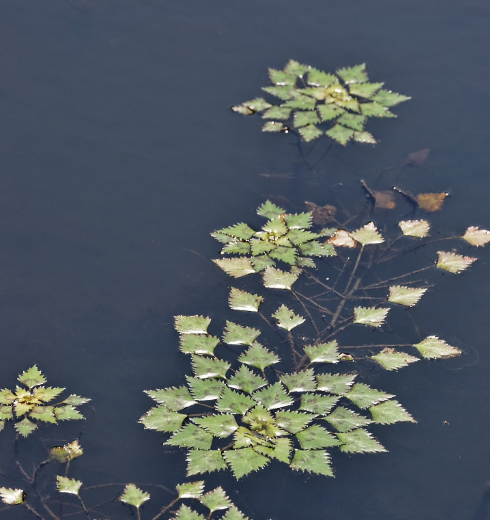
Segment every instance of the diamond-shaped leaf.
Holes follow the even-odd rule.
[[[409,220],[399,222],[399,225],[404,235],[420,238],[426,237],[429,233],[430,225],[428,221],[424,220]]]
[[[180,387],[176,387],[146,391],[144,392],[159,404],[164,405],[169,411],[179,411],[190,406],[196,404],[187,387],[183,386]]]
[[[238,414],[243,415],[251,408],[255,405],[255,401],[248,396],[233,390],[227,387],[225,387],[217,402],[216,407],[217,411],[225,413]]]
[[[269,256],[277,260],[287,263],[291,265],[295,265],[296,263],[297,252],[295,248],[288,246],[283,246],[278,245],[274,249],[270,251]]]
[[[150,494],[143,491],[133,484],[128,484],[125,488],[123,494],[120,498],[120,501],[124,502],[137,508],[138,510],[142,504],[150,499]]]
[[[299,94],[299,90],[295,98],[287,101],[282,104],[282,106],[295,109],[308,110],[314,110],[316,104],[316,100],[310,97],[305,95]]]
[[[191,393],[195,400],[199,401],[214,400],[218,398],[222,391],[224,387],[224,383],[222,380],[214,379],[207,379],[195,378],[187,376],[187,380]]]
[[[270,119],[285,120],[289,119],[291,113],[291,109],[287,107],[277,106],[273,106],[262,113],[264,114],[261,116],[266,119]]]
[[[9,420],[13,419],[13,410],[11,406],[4,405],[0,405],[0,420]]]
[[[299,246],[301,253],[306,256],[335,256],[336,254],[334,247],[328,243],[321,244],[316,241],[310,241]]]
[[[234,310],[239,310],[251,312],[258,312],[259,306],[263,301],[263,297],[258,295],[249,293],[245,291],[240,290],[236,288],[232,287],[230,292],[229,301],[230,308]]]
[[[33,389],[33,395],[38,399],[39,399],[45,403],[52,401],[54,399],[61,393],[66,389],[64,388],[55,388],[49,387],[47,388],[42,386]],[[65,402],[68,400],[63,401],[67,404],[83,404],[79,402],[77,403],[70,402],[70,403]],[[82,402],[88,402],[90,399],[87,399]]]
[[[225,438],[233,434],[233,433],[238,427],[234,416],[230,414],[217,414],[215,415],[206,416],[197,418],[195,417],[191,418],[192,422],[200,426],[213,435],[214,437]]]
[[[211,321],[211,318],[202,316],[175,316],[175,330],[181,334],[207,334],[207,329]]]
[[[358,414],[349,409],[339,406],[331,413],[323,418],[339,432],[345,432],[365,426],[372,423],[373,421],[364,416]]]
[[[385,348],[378,354],[371,357],[381,365],[381,366],[387,370],[397,370],[419,360],[419,358],[410,355],[403,352],[398,352],[391,348]]]
[[[185,483],[177,485],[176,487],[180,499],[187,498],[199,499],[204,490],[204,481],[197,481],[195,482]]]
[[[345,113],[337,119],[337,123],[351,129],[358,131],[362,131],[366,122],[367,117],[362,115],[357,114]]]
[[[313,425],[296,434],[296,436],[303,450],[317,449],[326,448],[339,445],[340,444],[339,440],[325,429],[318,425]]]
[[[239,278],[256,272],[249,258],[243,257],[236,257],[232,258],[214,259],[213,262],[229,275],[235,278]]]
[[[192,364],[194,373],[196,377],[204,379],[209,378],[226,378],[226,374],[230,366],[226,361],[218,359],[199,356],[192,356]]]
[[[3,503],[10,505],[16,505],[24,503],[24,491],[21,489],[16,489],[10,488],[0,487],[0,496]]]
[[[240,105],[250,109],[255,112],[259,112],[263,111],[272,106],[269,102],[262,98],[256,98],[245,102]]]
[[[284,375],[280,378],[283,384],[288,388],[289,392],[301,392],[316,391],[316,382],[315,375],[313,369],[308,369],[302,371]]]
[[[218,487],[200,498],[200,502],[204,505],[209,509],[211,513],[218,510],[228,509],[232,504],[230,500],[222,488]]]
[[[30,419],[33,419],[39,421],[47,422],[55,424],[57,423],[54,413],[54,406],[35,406],[31,411],[29,415]]]
[[[476,258],[465,256],[450,252],[445,252],[439,251],[438,254],[439,255],[436,266],[452,273],[457,274],[463,271],[469,267],[476,259]]]
[[[341,433],[337,433],[337,436],[342,444],[340,448],[342,452],[351,453],[363,453],[384,452],[388,451],[375,439],[374,439],[370,433],[362,429],[358,429],[349,432]]]
[[[4,389],[0,390],[0,404],[6,405],[10,405],[14,403],[17,398],[17,396],[12,392],[8,389]]]
[[[383,324],[390,309],[388,308],[377,308],[373,307],[369,308],[359,307],[354,307],[354,323],[362,324],[374,327],[379,327]]]
[[[366,71],[366,65],[364,64],[354,66],[350,67],[342,68],[336,71],[337,75],[338,75],[343,79],[345,83],[362,83],[368,81],[368,77]]]
[[[388,301],[402,305],[410,307],[415,306],[422,296],[427,290],[427,288],[418,288],[402,286],[395,285],[397,286],[390,286],[389,290],[390,292],[389,296]]]
[[[380,90],[372,99],[382,105],[388,107],[394,106],[400,103],[411,99],[411,97],[403,95],[387,90]]]
[[[290,467],[294,470],[304,471],[318,474],[326,476],[333,476],[333,472],[330,463],[330,458],[327,452],[323,450],[296,450],[292,461]]]
[[[251,448],[247,448],[232,450],[228,450],[224,452],[224,456],[234,475],[238,479],[254,471],[256,471],[266,466],[270,461],[270,459],[256,452]]]
[[[26,416],[22,421],[15,423],[15,428],[19,434],[23,436],[23,437],[27,437],[29,435],[34,431],[37,429],[37,425],[34,423],[30,421],[29,421]]]
[[[254,448],[255,451],[270,458],[274,458],[282,462],[289,464],[290,460],[290,455],[292,447],[291,439],[287,438],[279,438],[274,440],[274,444],[273,447],[264,446],[258,443]]]
[[[259,390],[252,394],[253,399],[269,410],[279,408],[283,408],[292,404],[294,400],[287,393],[281,383],[277,382],[263,389]]]
[[[369,408],[372,415],[374,422],[380,424],[393,424],[397,422],[416,422],[410,414],[395,400],[390,400]]]
[[[370,133],[366,131],[355,131],[353,135],[353,140],[357,142],[364,143],[372,144],[376,144],[377,142],[373,135]],[[391,209],[393,208],[389,208],[387,209]],[[377,201],[378,203],[378,198]]]
[[[307,71],[311,68],[310,67],[306,65],[300,63],[295,60],[291,59],[290,59],[284,69],[284,71],[295,76],[300,77]]]
[[[295,434],[304,429],[316,416],[316,414],[311,414],[294,411],[283,410],[285,411],[278,411],[276,414],[276,422],[277,426],[293,434]]]
[[[201,334],[182,334],[180,338],[180,351],[187,354],[210,355],[214,355],[214,348],[219,344],[219,339],[213,336]]]
[[[242,512],[240,511],[233,505],[222,518],[221,520],[249,520],[249,518],[244,516]]]
[[[381,236],[373,222],[369,222],[369,223],[357,230],[352,232],[350,232],[350,236],[363,245],[369,245],[383,243],[385,239]]]
[[[282,208],[273,203],[269,200],[268,200],[260,206],[257,210],[257,214],[264,217],[269,219],[273,219],[277,218],[286,213],[286,211]]]
[[[234,388],[240,390],[249,394],[262,387],[267,385],[267,381],[263,378],[248,368],[244,365],[241,365],[239,369],[235,373],[227,382],[227,383],[230,388]]]
[[[264,132],[284,132],[290,130],[281,122],[272,121],[269,121],[265,122],[262,128],[263,133]]]
[[[225,228],[219,230],[214,233],[224,234],[232,237],[236,239],[245,240],[249,240],[255,234],[255,230],[251,228],[245,223],[238,223],[238,224]]]
[[[185,425],[182,429],[178,431],[169,439],[163,444],[189,448],[207,450],[211,449],[212,439],[213,441],[213,435],[205,430],[191,423]]]
[[[324,415],[328,413],[333,407],[337,402],[339,398],[338,396],[327,396],[316,393],[306,393],[301,396],[301,404],[298,410],[302,410],[314,413],[315,414]]]
[[[36,386],[43,385],[46,381],[46,379],[39,369],[35,365],[30,368],[19,375],[18,380],[25,385],[30,389]]]
[[[349,85],[349,93],[352,95],[369,99],[373,97],[373,96],[383,85],[383,83],[353,83]]]
[[[370,117],[387,117],[392,118],[397,117],[393,113],[389,111],[386,107],[379,103],[375,101],[371,102],[363,103],[359,106],[363,115]]]
[[[280,361],[279,357],[258,343],[256,341],[246,352],[239,357],[238,361],[254,367],[259,369],[263,371],[267,367]]]
[[[309,85],[327,87],[333,84],[339,82],[335,75],[326,73],[312,67],[313,68],[309,68],[307,81]]]
[[[189,450],[187,453],[187,460],[188,464],[187,473],[188,476],[209,472],[218,471],[226,469],[226,464],[223,458],[221,450]]]
[[[174,519],[177,520],[206,520],[204,516],[198,513],[194,510],[187,506],[188,505],[183,504],[176,513]]]
[[[352,137],[354,132],[352,129],[346,127],[336,123],[333,127],[326,131],[326,135],[327,135],[336,141],[345,146]]]
[[[490,241],[490,231],[473,226],[469,226],[462,238],[468,242],[472,245],[477,247],[479,246],[483,246]]]
[[[65,399],[63,401],[64,404],[76,406],[87,403],[87,402],[91,401],[91,399],[82,397],[74,394],[71,394]]]
[[[307,124],[306,126],[302,126],[302,127],[298,129],[298,131],[302,137],[306,142],[309,142],[320,137],[323,133],[318,127],[313,124]]]
[[[317,110],[322,120],[322,121],[326,121],[334,119],[345,112],[345,110],[335,105],[331,104],[323,105],[317,105]]]
[[[360,383],[356,383],[345,396],[348,399],[361,409],[367,408],[391,398],[395,396],[372,388],[367,385]]]
[[[300,272],[287,272],[271,267],[267,267],[264,272],[263,277],[263,282],[265,287],[267,288],[284,289],[291,290],[292,286],[299,276]]]
[[[170,411],[162,405],[151,409],[139,419],[139,422],[143,424],[146,429],[152,429],[157,431],[170,432],[175,432],[181,428],[183,420],[187,417],[186,415]]]
[[[356,374],[317,374],[317,390],[331,393],[337,395],[344,395],[348,392],[352,385],[356,377]]]
[[[444,340],[441,339],[436,336],[431,335],[419,343],[414,345],[419,351],[422,356],[427,359],[448,358],[457,356],[461,354],[460,350],[447,344]]]
[[[300,111],[298,110],[294,112],[294,126],[297,128],[303,127],[310,124],[314,125],[320,122],[320,119],[316,112],[311,110],[307,111]]]
[[[310,346],[305,346],[304,349],[309,358],[311,363],[337,363],[339,360],[338,345],[336,340],[327,343]]]
[[[57,488],[59,492],[64,493],[73,494],[78,496],[80,489],[82,485],[82,482],[78,480],[69,478],[63,476],[57,475]]]
[[[247,242],[235,241],[233,240],[226,244],[221,250],[221,254],[231,254],[246,255],[250,253],[250,244]]]
[[[276,318],[278,326],[287,330],[290,331],[299,325],[305,322],[304,318],[296,314],[290,309],[284,305],[281,305],[277,311],[271,316]]]
[[[223,337],[223,342],[227,344],[234,345],[252,345],[253,343],[260,334],[260,330],[249,327],[245,327],[235,323],[226,320],[226,326]]]
[[[272,82],[277,85],[287,85],[294,86],[296,81],[296,75],[291,74],[285,71],[269,68],[269,76]]]

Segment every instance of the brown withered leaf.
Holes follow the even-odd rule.
[[[357,245],[357,241],[352,238],[347,231],[343,230],[339,230],[327,240],[327,242],[337,247],[344,247],[355,248]]]
[[[392,190],[386,191],[380,191],[372,190],[375,198],[375,207],[386,209],[394,209],[396,205],[394,192]]]
[[[419,207],[427,212],[436,212],[442,209],[443,204],[446,198],[449,194],[446,192],[441,193],[426,193],[418,194],[416,198],[418,203]]]
[[[431,149],[425,148],[427,149],[422,149],[415,152],[410,153],[404,163],[404,166],[410,166],[408,165],[418,166],[422,166],[425,162],[429,154],[430,150]]]
[[[327,223],[335,221],[335,218],[337,210],[335,206],[330,205],[320,206],[315,203],[311,202],[305,202],[306,207],[312,214],[312,220],[314,224],[319,225],[326,225]]]

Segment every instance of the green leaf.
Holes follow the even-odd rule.
[[[336,339],[328,343],[310,346],[305,346],[304,349],[309,358],[311,363],[338,363],[339,359],[338,346]]]
[[[284,71],[269,68],[269,76],[272,82],[278,85],[284,85],[295,86],[296,80],[296,76],[288,73]]]
[[[373,222],[369,222],[369,223],[357,230],[349,233],[350,236],[359,242],[364,246],[366,245],[379,244],[384,242],[384,238],[380,235],[376,227]]]
[[[248,396],[234,391],[229,388],[225,387],[222,394],[217,401],[216,408],[218,412],[237,414],[243,415],[251,408],[255,405],[255,401]]]
[[[258,312],[259,306],[263,302],[264,298],[256,294],[252,294],[245,291],[240,290],[236,288],[232,287],[229,298],[229,305],[231,309],[252,312]]]
[[[13,419],[13,410],[11,406],[4,405],[0,405],[0,420],[9,420]]]
[[[210,235],[221,243],[226,244],[234,241],[236,240],[232,237],[223,233],[217,232],[212,232],[214,233],[210,233]]]
[[[277,240],[277,238],[286,234],[288,229],[285,223],[281,218],[275,218],[268,221],[262,228],[265,232],[274,235],[272,238],[273,240]],[[256,234],[259,235],[259,233]]]
[[[195,499],[199,499],[204,491],[204,481],[195,481],[197,482],[186,483],[180,484],[176,486],[177,492],[178,490],[179,499],[190,498]]]
[[[209,450],[211,447],[213,435],[205,430],[193,424],[190,423],[185,425],[182,429],[178,431],[170,438],[164,444],[182,447],[205,450]]]
[[[303,450],[313,450],[335,446],[340,444],[339,440],[325,429],[318,425],[314,425],[296,434],[296,436]]]
[[[124,502],[137,508],[138,510],[142,504],[150,499],[150,494],[143,491],[133,484],[127,484],[124,490],[123,494],[120,498],[120,501]]]
[[[0,404],[6,405],[10,405],[14,403],[17,398],[17,396],[12,392],[8,389],[4,389],[0,390]]]
[[[31,434],[31,433],[37,429],[37,425],[26,418],[25,417],[22,421],[15,423],[15,428],[18,433],[24,437],[26,437]]]
[[[18,505],[24,503],[24,491],[21,489],[16,489],[10,488],[0,487],[0,496],[3,503],[10,505]]]
[[[269,410],[286,407],[293,403],[293,399],[289,396],[280,382],[277,382],[261,390],[259,390],[252,394],[253,399],[264,407]]]
[[[331,409],[337,402],[339,398],[338,396],[326,396],[315,393],[307,393],[301,396],[301,404],[298,410],[303,410],[317,414],[323,415],[328,414]]]
[[[345,432],[365,426],[372,423],[373,421],[364,416],[358,414],[349,409],[339,406],[331,413],[323,418],[339,432]]]
[[[311,212],[304,212],[297,214],[285,214],[284,218],[290,230],[300,230],[309,229],[312,225],[312,216]],[[311,233],[307,236],[312,236],[312,239],[319,236],[315,233]]]
[[[294,313],[294,312],[284,305],[281,305],[277,311],[271,316],[276,318],[278,326],[285,329],[289,332],[290,331],[299,325],[305,322],[304,318]]]
[[[223,337],[223,342],[230,345],[252,345],[256,339],[260,334],[260,330],[249,327],[244,327],[238,324],[226,320],[226,326]]]
[[[75,408],[69,404],[65,406],[59,406],[54,409],[54,414],[57,420],[79,420],[84,419],[83,415]]]
[[[291,265],[295,265],[296,263],[297,251],[291,247],[278,246],[270,252],[269,256],[277,260],[287,263]]]
[[[273,250],[277,247],[277,245],[266,240],[258,239],[251,239],[251,247],[252,255],[256,257],[256,256],[268,253]]]
[[[181,428],[183,420],[187,417],[186,415],[170,411],[163,406],[159,406],[151,409],[139,419],[139,422],[143,424],[145,428],[165,432],[175,432]]]
[[[33,419],[39,421],[47,422],[55,424],[57,423],[54,413],[54,406],[35,406],[32,410],[29,415],[30,419]]]
[[[64,388],[39,387],[33,389],[33,395],[37,398],[46,403],[51,401],[57,397],[61,393],[66,389]],[[83,404],[81,403],[66,403],[67,400],[63,401],[67,404]],[[89,399],[82,401],[88,403]]]
[[[369,408],[372,415],[374,422],[380,424],[393,424],[399,422],[416,422],[410,414],[402,407],[398,401],[394,400],[390,400]]]
[[[397,286],[390,286],[389,289],[390,293],[389,296],[388,301],[410,307],[415,306],[422,296],[427,290],[427,288],[417,288],[411,287],[401,286],[395,285]]]
[[[78,480],[69,478],[63,476],[57,475],[57,488],[59,492],[64,493],[73,494],[78,496],[80,489],[82,485],[82,482]]]
[[[436,336],[431,335],[419,343],[414,345],[419,351],[422,356],[427,359],[448,358],[457,356],[461,354],[460,350],[447,344],[444,340],[441,339]]]
[[[309,142],[319,137],[324,133],[313,124],[309,124],[307,125],[302,127],[298,129],[299,132],[303,139],[307,142]]]
[[[211,321],[211,318],[202,316],[180,316],[174,316],[175,322],[174,328],[181,334],[207,334],[207,329]]]
[[[344,395],[348,392],[352,385],[356,377],[356,374],[317,374],[317,390],[319,391],[328,392],[337,395]]]
[[[65,463],[79,457],[83,455],[83,450],[78,441],[76,440],[62,446],[56,446],[50,449],[48,460],[50,462]]]
[[[345,396],[348,399],[361,409],[367,408],[374,405],[391,398],[395,396],[372,388],[367,385],[360,383],[356,383]]]
[[[366,325],[374,327],[379,327],[383,324],[390,309],[388,308],[377,308],[373,307],[369,308],[361,307],[355,307],[354,310],[355,317],[354,318],[354,323]]]
[[[250,245],[248,242],[232,241],[224,246],[221,251],[221,254],[231,254],[246,255],[250,253]]]
[[[338,80],[334,75],[323,72],[315,68],[311,68],[308,73],[307,84],[314,86],[320,86],[327,87],[333,84],[338,82]]]
[[[474,226],[469,226],[462,238],[472,245],[478,247],[483,246],[490,241],[490,231],[478,228]]]
[[[266,466],[271,461],[268,458],[254,451],[253,448],[242,448],[244,449],[228,450],[224,452],[224,456],[232,471],[235,477],[238,479],[254,471],[256,471]]]
[[[295,76],[300,77],[306,72],[310,69],[310,67],[306,65],[300,63],[294,60],[290,59],[284,69],[284,71]]]
[[[337,75],[343,79],[345,83],[362,83],[368,81],[368,77],[365,69],[367,65],[363,64],[354,66],[340,69],[336,71]]]
[[[309,242],[319,237],[320,235],[303,230],[299,229],[290,229],[287,235],[287,239],[294,245],[299,246]]]
[[[46,379],[39,369],[35,365],[25,371],[20,375],[18,376],[18,380],[25,385],[30,389],[36,386],[43,385],[46,381]]]
[[[286,374],[280,377],[281,381],[288,388],[289,392],[299,392],[316,391],[316,382],[315,375],[313,369],[308,369],[300,372],[296,372],[291,374]]]
[[[333,472],[330,463],[330,458],[327,452],[323,450],[296,450],[290,466],[293,470],[305,471],[326,476],[333,476]]]
[[[341,451],[348,453],[362,453],[385,452],[387,451],[378,441],[374,439],[370,433],[362,429],[359,429],[348,432],[342,433],[337,433],[337,436],[341,442]]]
[[[271,107],[272,105],[264,99],[262,98],[256,98],[245,102],[240,105],[250,109],[255,112],[260,112],[265,110]]]
[[[394,106],[400,103],[411,99],[411,97],[403,95],[387,90],[380,90],[372,99],[382,105],[388,107]]]
[[[281,106],[296,109],[307,110],[311,111],[315,109],[316,100],[309,97],[305,95],[302,95],[298,92],[297,96],[293,99],[286,101]]]
[[[188,476],[209,472],[218,471],[226,469],[226,464],[223,458],[221,450],[189,450],[187,454],[187,460],[188,464],[187,473]]]
[[[213,378],[221,378],[226,379],[226,374],[230,366],[226,361],[218,359],[202,357],[203,356],[196,356],[192,355],[192,363],[193,369],[195,376],[202,379]]]
[[[176,513],[175,517],[175,520],[205,520],[204,516],[198,513],[189,507],[183,504]]]
[[[381,366],[387,370],[397,370],[419,360],[419,358],[410,355],[403,352],[398,352],[391,348],[385,348],[378,354],[371,357],[373,359],[378,362]]]
[[[279,357],[258,343],[256,341],[246,352],[239,357],[238,361],[254,367],[259,369],[262,371],[267,367],[280,361]]]
[[[209,509],[211,513],[216,511],[230,508],[232,504],[230,500],[222,488],[219,487],[209,492],[201,498],[200,497],[200,502]]]
[[[186,386],[179,387],[173,387],[164,389],[150,390],[145,390],[145,393],[153,399],[159,404],[164,405],[169,411],[179,411],[195,404],[196,403]]]
[[[463,271],[469,267],[477,259],[475,258],[461,255],[450,252],[446,252],[438,251],[438,260],[436,266],[452,273],[457,274]]]
[[[311,414],[294,411],[286,411],[278,411],[276,414],[276,422],[277,426],[293,434],[296,434],[305,428],[316,416],[315,414]]]
[[[182,334],[180,338],[180,343],[179,347],[181,352],[188,354],[209,355],[214,356],[214,350],[219,343],[219,339],[213,336],[201,334]]]
[[[294,116],[294,125],[296,128],[303,127],[310,124],[313,125],[320,123],[320,119],[316,112],[309,110],[311,111],[295,111]]]
[[[366,120],[366,116],[356,114],[344,113],[337,121],[337,123],[354,130],[363,131]]]
[[[238,223],[238,224],[225,228],[219,230],[214,233],[216,233],[228,235],[233,238],[247,241],[255,234],[255,230],[251,228],[245,223]]]
[[[268,109],[263,113],[262,117],[266,119],[271,119],[286,120],[290,118],[291,112],[291,108],[277,106],[273,106]]]
[[[300,272],[287,272],[271,267],[267,267],[264,272],[263,277],[263,282],[265,287],[267,288],[284,289],[291,290],[292,286],[299,276]]]
[[[238,427],[234,416],[229,414],[218,414],[197,418],[191,418],[192,422],[200,426],[213,435],[214,437],[225,438],[233,434],[233,433]]]
[[[324,105],[317,105],[317,110],[322,120],[322,121],[326,121],[334,119],[345,112],[344,109],[332,104],[328,104]]]
[[[337,124],[330,129],[326,131],[326,135],[327,135],[336,141],[345,146],[352,137],[354,133],[352,129],[343,126],[339,124]]]
[[[74,394],[71,394],[65,399],[63,401],[64,404],[76,406],[84,404],[90,401],[91,401],[91,399],[82,397]]]
[[[225,385],[223,381],[215,379],[203,379],[186,376],[189,387],[192,394],[195,400],[200,401],[214,400],[218,398],[222,391]]]
[[[316,266],[315,262],[311,259],[310,258],[298,257],[297,260],[297,266],[299,267],[303,267],[316,268]]]
[[[361,131],[363,132],[354,132],[354,133],[353,137],[354,141],[362,143],[375,144],[377,143],[376,139],[374,138],[372,134],[366,131]]]
[[[232,111],[243,115],[251,115],[255,113],[255,111],[249,107],[244,103],[245,104],[239,105],[234,105],[230,107]]]
[[[387,117],[392,118],[397,116],[392,113],[385,107],[377,102],[370,102],[368,103],[362,103],[360,106],[362,114],[368,117]]]
[[[349,93],[352,95],[369,99],[373,97],[373,96],[385,83],[353,83],[349,85]]]
[[[308,256],[335,256],[336,254],[334,247],[330,244],[326,243],[325,244],[321,244],[315,241],[311,241],[299,246],[299,248],[302,254]]]
[[[239,370],[227,381],[228,386],[236,389],[240,390],[249,394],[262,387],[268,384],[266,380],[249,369],[245,365],[241,365]]]
[[[424,220],[409,220],[399,222],[399,225],[404,235],[420,238],[426,237],[429,233],[430,225],[428,221]]]
[[[284,209],[274,204],[269,200],[268,200],[260,206],[257,210],[257,214],[266,218],[270,219],[274,219],[279,217],[286,212]]]
[[[213,259],[213,262],[229,275],[235,278],[239,278],[256,272],[249,258],[241,257],[234,257],[236,258]]]
[[[274,440],[274,445],[272,448],[266,447],[259,445],[255,446],[254,450],[270,458],[274,458],[282,462],[289,464],[290,460],[290,455],[292,447],[291,439],[287,438],[279,438]]]
[[[262,130],[264,132],[284,132],[288,131],[288,129],[283,123],[274,121],[268,121],[263,125]]]

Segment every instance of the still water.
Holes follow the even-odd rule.
[[[430,217],[433,227],[463,233],[469,224],[489,228],[490,157],[488,121],[490,110],[490,6],[484,0],[385,0],[338,2],[319,0],[245,1],[153,0],[1,0],[0,9],[0,333],[1,340],[0,387],[14,387],[16,375],[36,362],[51,383],[92,399],[94,411],[84,426],[82,441],[86,454],[73,465],[71,475],[90,485],[105,482],[159,483],[171,488],[185,479],[185,453],[162,445],[164,435],[144,430],[136,421],[152,404],[142,390],[183,384],[191,366],[179,351],[171,317],[177,314],[207,314],[218,319],[224,312],[230,281],[209,262],[219,251],[208,232],[233,223],[252,220],[255,208],[268,197],[281,196],[300,206],[306,199],[322,204],[331,202],[332,186],[339,183],[356,201],[363,198],[358,179],[373,183],[383,170],[399,167],[409,153],[426,147],[432,151],[424,167],[406,170],[403,185],[414,192],[451,190],[443,212]],[[335,480],[294,473],[275,463],[260,473],[237,482],[225,474],[210,477],[210,484],[223,485],[239,508],[253,519],[298,520],[489,520],[490,442],[489,259],[487,250],[470,251],[480,261],[460,278],[431,274],[432,289],[414,315],[423,334],[437,334],[466,352],[462,359],[419,364],[396,373],[377,372],[364,374],[370,383],[395,394],[418,421],[373,430],[391,453],[372,455],[334,455]],[[378,145],[335,146],[318,166],[316,178],[304,167],[293,135],[261,134],[259,117],[245,118],[231,112],[229,106],[255,97],[267,82],[267,67],[282,68],[290,57],[328,71],[366,61],[371,81],[384,81],[387,88],[413,97],[394,109],[399,119],[369,122],[368,127],[380,141]],[[81,425],[42,428],[41,435],[20,445],[25,452],[42,457],[43,447],[78,436]],[[12,434],[2,431],[0,470],[11,472]],[[1,511],[6,519],[32,518],[24,509]],[[117,518],[130,518],[130,511],[121,505]],[[2,478],[0,486],[20,485]]]

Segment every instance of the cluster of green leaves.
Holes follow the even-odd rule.
[[[333,74],[323,72],[313,67],[290,60],[283,70],[269,69],[269,76],[273,86],[263,87],[264,91],[280,99],[282,103],[274,104],[262,98],[256,98],[231,108],[236,112],[247,115],[262,111],[262,117],[268,120],[263,127],[264,132],[286,132],[293,126],[305,141],[311,141],[325,134],[344,146],[351,140],[363,143],[377,143],[372,134],[364,130],[368,117],[392,118],[396,117],[389,108],[411,98],[382,88],[384,84],[369,82],[365,64],[339,69]],[[334,123],[325,131],[320,127],[324,124]]]
[[[5,421],[13,420],[16,431],[25,438],[38,428],[38,421],[55,424],[59,421],[84,419],[76,407],[86,403],[91,400],[73,394],[58,402],[51,404],[66,388],[45,387],[46,379],[39,369],[35,365],[18,376],[18,380],[23,386],[17,386],[15,391],[4,389],[0,390],[0,431],[5,427]]]

